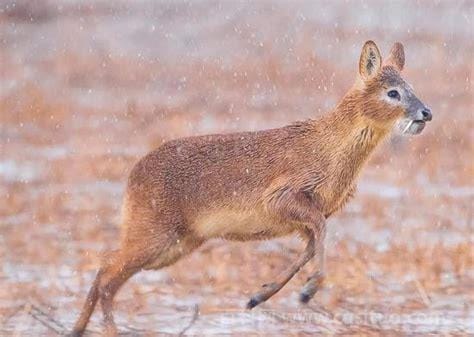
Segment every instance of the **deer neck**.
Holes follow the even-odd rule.
[[[363,110],[366,106],[364,102],[348,93],[333,111],[323,118],[323,122],[319,126],[325,140],[324,144],[326,152],[330,154],[330,161],[334,178],[341,184],[351,186],[364,165],[370,157],[376,147],[385,137],[388,133],[389,129],[379,127],[372,123],[366,118],[363,117]]]

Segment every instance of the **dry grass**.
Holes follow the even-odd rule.
[[[392,26],[380,31],[369,24],[356,24],[358,33],[346,25],[336,26],[308,19],[295,31],[285,25],[294,7],[278,2],[273,10],[263,10],[265,3],[251,5],[258,9],[236,16],[234,24],[220,23],[216,4],[196,4],[193,10],[203,16],[211,9],[217,10],[216,27],[202,26],[185,5],[175,13],[169,2],[158,5],[162,35],[148,36],[150,27],[140,28],[132,38],[125,34],[134,28],[134,18],[148,20],[143,8],[101,3],[76,5],[62,3],[62,12],[49,0],[49,12],[24,3],[0,14],[0,35],[2,39],[0,114],[0,259],[4,267],[0,271],[0,335],[54,335],[72,326],[103,251],[116,246],[118,211],[127,173],[138,158],[167,139],[197,134],[275,127],[296,119],[312,118],[332,107],[351,84],[357,59],[349,53],[370,37],[387,45],[399,37],[407,46],[407,76],[419,94],[433,109],[436,117],[420,137],[409,139],[392,138],[375,154],[363,176],[358,195],[343,212],[329,222],[327,285],[308,307],[299,307],[295,295],[314,266],[310,264],[273,299],[251,314],[241,309],[249,296],[291,262],[303,246],[292,238],[260,243],[210,242],[197,252],[164,271],[144,273],[129,282],[117,298],[117,317],[122,331],[129,335],[178,334],[186,329],[185,334],[282,335],[343,334],[347,335],[460,334],[472,333],[474,268],[473,219],[473,93],[471,84],[473,44],[461,28],[448,21],[451,31],[426,33],[442,13],[452,14],[449,3],[416,5],[417,14],[427,9],[431,16],[423,28],[407,34]],[[191,40],[203,48],[198,52],[176,39],[170,52],[163,34],[174,30],[181,19],[200,31]],[[232,41],[228,51],[212,49],[225,35]],[[44,35],[60,48],[35,47]],[[100,330],[100,314],[94,314],[91,326],[92,335]],[[337,22],[347,21],[355,15],[340,9]],[[115,16],[123,23],[122,29],[106,19]],[[142,38],[150,44],[161,42],[157,47],[143,48]],[[262,23],[267,22],[275,29],[268,31]],[[199,314],[194,321],[195,305],[199,305]],[[138,55],[138,44],[146,51]],[[467,2],[457,10],[464,12]]]

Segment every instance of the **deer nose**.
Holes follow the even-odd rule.
[[[431,121],[432,119],[432,115],[431,110],[427,108],[423,108],[421,112],[424,121]]]

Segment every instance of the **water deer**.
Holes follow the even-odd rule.
[[[169,141],[139,160],[130,173],[122,207],[121,240],[119,249],[110,253],[103,261],[87,297],[83,310],[72,332],[74,336],[82,335],[97,302],[101,302],[107,335],[117,334],[112,313],[112,301],[119,288],[133,275],[142,270],[155,270],[172,264],[210,239],[217,238],[240,241],[269,239],[295,233],[299,234],[307,242],[304,250],[295,262],[253,296],[246,306],[250,309],[267,300],[281,289],[309,260],[316,259],[318,267],[311,275],[300,293],[300,300],[307,303],[321,286],[324,277],[326,220],[354,195],[357,177],[373,150],[396,125],[401,125],[404,134],[418,134],[432,118],[431,112],[415,95],[412,88],[400,75],[405,63],[404,49],[401,43],[395,43],[384,63],[375,42],[367,41],[362,48],[355,83],[334,109],[318,119],[299,122],[279,128],[261,131],[199,136]]]

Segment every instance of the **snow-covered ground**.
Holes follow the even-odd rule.
[[[366,39],[376,40],[385,55],[393,42],[403,41],[407,55],[405,76],[421,98],[431,106],[435,118],[420,136],[411,138],[393,137],[377,151],[361,178],[358,194],[341,213],[329,220],[327,284],[308,306],[298,305],[297,294],[312,267],[311,263],[275,297],[250,313],[243,309],[249,296],[291,262],[303,247],[295,237],[254,243],[211,242],[173,266],[157,272],[143,272],[127,283],[117,297],[115,318],[123,335],[137,336],[174,335],[282,335],[345,334],[374,335],[474,334],[473,140],[473,1],[253,1],[28,1],[0,0],[0,335],[53,336],[70,329],[79,312],[103,250],[114,248],[118,241],[118,214],[127,174],[138,158],[167,139],[198,134],[262,129],[280,126],[295,120],[316,117],[334,106],[354,80],[361,46]],[[101,333],[101,312],[97,309],[90,324],[91,336]]]

